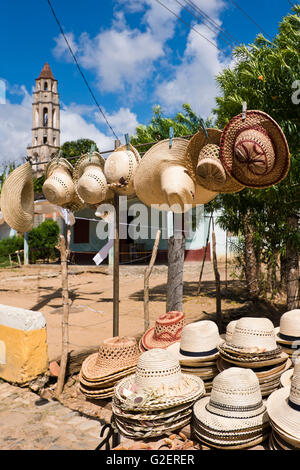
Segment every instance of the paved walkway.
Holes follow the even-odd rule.
[[[54,401],[50,401],[42,406],[38,406],[34,403],[40,398],[37,395],[25,389],[13,386],[7,383],[0,383],[0,450],[94,450],[100,441],[99,432],[100,434],[101,425],[99,421],[87,418],[65,407],[58,402]]]

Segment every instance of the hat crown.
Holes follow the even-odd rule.
[[[188,324],[183,329],[181,334],[180,349],[187,352],[206,352],[214,350],[220,342],[219,331],[217,325],[213,321],[207,320],[197,322]]]
[[[223,412],[228,412],[231,408],[234,417],[235,410],[237,412],[245,411],[245,417],[246,415],[246,411],[253,411],[256,407],[260,408],[262,404],[262,397],[258,379],[255,373],[250,369],[245,369],[236,367],[232,367],[223,371],[214,378],[208,408],[216,414],[223,415]]]
[[[158,348],[156,349],[152,349],[141,354],[139,358],[135,375],[135,383],[142,388],[157,388],[163,385],[170,386],[178,386],[181,380],[181,371],[178,359],[175,358],[171,353],[164,349]]]
[[[287,312],[282,315],[280,319],[280,333],[289,336],[296,337],[300,336],[300,309],[294,309],[292,310]]]
[[[137,343],[135,338],[127,337],[112,337],[104,340],[102,344],[99,348],[98,355],[96,363],[97,366],[101,366],[103,364],[108,363],[112,366],[115,364],[120,366],[127,362],[131,363],[135,359],[137,360],[138,356],[140,355]]]
[[[171,311],[158,317],[155,323],[154,334],[153,336],[155,340],[178,341],[180,338],[182,330],[184,326],[185,321],[185,317],[183,312],[175,311]]]
[[[43,185],[42,190],[45,197],[49,202],[62,206],[66,204],[71,202],[74,197],[75,193],[75,187],[74,183],[72,179],[72,171],[73,167],[69,162],[64,159],[59,159],[58,161],[55,159],[51,161],[46,170],[46,179]]]
[[[219,145],[213,144],[206,144],[201,150],[199,154],[198,162],[196,170],[197,177],[197,182],[200,184],[206,181],[208,183],[221,185],[225,183],[226,179],[226,173],[224,168],[219,158],[220,149]]]
[[[238,320],[234,320],[229,322],[226,328],[226,333],[225,340],[227,344],[230,344],[232,340],[232,335],[236,325],[237,321]]]
[[[137,161],[133,152],[129,150],[120,150],[116,151],[109,155],[105,162],[104,168],[104,172],[107,179],[109,183],[118,183],[122,180],[130,182],[134,174],[134,170],[136,169],[137,165]]]
[[[274,324],[268,318],[263,318],[243,317],[237,321],[232,336],[231,345],[237,348],[240,348],[244,350],[251,350],[252,348],[256,350],[256,352],[263,351],[271,351],[277,348],[275,336]]]
[[[291,387],[290,391],[289,400],[291,403],[300,407],[300,375],[294,373],[291,380]],[[300,409],[298,410],[299,412],[300,410]]]

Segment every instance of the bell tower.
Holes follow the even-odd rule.
[[[48,162],[59,149],[60,145],[60,114],[59,95],[57,89],[57,81],[54,77],[49,64],[46,62],[39,76],[36,80],[35,90],[33,94],[32,134],[32,146],[27,147],[27,154],[31,159],[33,163]],[[44,171],[45,165],[34,165],[32,167],[36,177],[42,176]]]

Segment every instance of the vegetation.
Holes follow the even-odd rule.
[[[32,229],[28,236],[28,240],[30,257],[30,261],[34,263],[39,259],[46,260],[49,262],[50,259],[55,259],[56,255],[55,248],[58,242],[59,232],[59,227],[56,221],[50,220],[46,220],[37,227]]]

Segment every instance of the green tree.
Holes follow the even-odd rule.
[[[28,236],[29,251],[31,256],[31,261],[35,263],[37,259],[46,259],[49,263],[49,260],[55,258],[55,248],[58,242],[59,231],[59,227],[57,222],[49,219],[50,220],[46,220],[37,227],[32,229]]]

